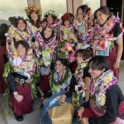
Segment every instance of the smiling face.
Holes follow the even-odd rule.
[[[46,38],[50,38],[52,34],[52,29],[48,27],[46,27],[46,29],[44,31],[44,37]]]
[[[23,45],[19,44],[17,48],[17,52],[19,57],[23,58],[26,54],[26,49]]]
[[[23,31],[25,30],[26,26],[23,20],[21,19],[18,21],[17,28]]]
[[[33,21],[37,21],[38,17],[38,15],[34,12],[31,13],[31,18]]]
[[[53,15],[48,15],[47,20],[48,23],[51,24],[55,21],[54,20],[52,16]]]
[[[77,18],[79,22],[82,22],[84,20],[83,13],[81,8],[79,8],[77,12]]]
[[[66,68],[67,67],[60,62],[62,61],[57,60],[59,61],[56,61],[55,65],[55,69],[56,73],[63,73]]]
[[[78,64],[81,64],[83,61],[83,55],[80,53],[78,53],[76,57],[76,60]]]
[[[102,11],[97,11],[96,15],[96,19],[99,25],[103,25],[107,20],[109,16],[110,15],[107,15],[101,12]]]
[[[92,62],[90,62],[89,67],[89,72],[92,78],[95,79],[101,75],[105,70],[105,69],[100,70],[96,68],[97,69],[93,69],[92,66]]]

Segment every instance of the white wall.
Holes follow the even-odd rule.
[[[0,19],[0,24],[4,23],[10,25],[10,22],[6,20]]]

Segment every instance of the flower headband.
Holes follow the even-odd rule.
[[[28,16],[33,12],[37,13],[38,15],[42,15],[42,13],[41,8],[40,10],[37,6],[33,5],[31,6],[29,6],[25,9],[26,13]]]
[[[73,21],[74,18],[72,14],[70,13],[65,13],[61,18],[61,20],[66,21],[64,20]]]
[[[56,11],[50,10],[48,11],[44,14],[44,18],[45,18],[49,15],[56,16],[54,17],[58,18],[58,15],[54,12]]]

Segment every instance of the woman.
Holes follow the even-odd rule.
[[[44,14],[44,17],[42,23],[43,28],[44,27],[49,26],[54,27],[55,33],[58,37],[58,33],[60,21],[59,22],[58,15],[54,12],[56,11],[50,10],[48,11]]]
[[[37,64],[40,70],[41,75],[39,83],[40,87],[41,90],[45,92],[47,92],[49,87],[49,74],[51,70],[51,65],[53,61],[52,61],[54,58],[55,53],[55,49],[58,43],[56,40],[56,35],[55,35],[53,27],[49,26],[45,26],[47,27],[43,28],[42,32],[39,34],[38,32],[36,35],[36,39],[35,37],[36,41],[34,42],[35,46],[34,47],[37,60]]]
[[[28,25],[31,29],[33,33],[33,29],[35,31],[41,31],[42,29],[41,19],[40,21],[42,13],[41,8],[40,10],[37,6],[33,5],[30,5],[32,6],[28,6],[25,10],[30,22],[28,22]],[[31,22],[31,26],[30,24]]]
[[[91,13],[91,9],[86,5],[83,5],[79,6],[77,10],[76,19],[75,19],[73,24],[76,30],[77,38],[78,41],[82,43],[82,45],[89,44],[90,44],[92,37],[94,22],[94,21],[93,17]]]
[[[13,40],[14,37],[15,41],[24,40],[27,42],[28,42],[29,46],[32,46],[32,40],[31,42],[32,38],[31,33],[29,29],[27,28],[27,24],[25,19],[22,17],[15,17],[15,19],[14,23],[15,21],[14,25],[13,25],[9,28],[8,35],[10,37],[10,41],[14,41]]]
[[[120,19],[111,14],[109,8],[105,6],[103,6],[96,10],[94,16],[97,22],[97,24],[95,26],[95,32],[94,36],[93,47],[94,55],[99,55],[106,56],[109,62],[111,67],[110,67],[112,71],[113,71],[115,76],[118,78],[119,74],[119,67],[122,54],[123,48],[123,37],[122,39],[123,30],[121,26]]]
[[[56,25],[58,22],[59,21],[58,18],[57,14],[54,12],[56,11],[50,10],[48,11],[44,14],[43,23],[43,27],[47,26],[47,25],[51,26],[49,25],[55,26],[56,26]]]
[[[89,101],[85,103],[83,103],[82,108],[81,106],[77,113],[81,120],[81,123],[84,124],[123,124],[124,122],[124,120],[121,120],[120,116],[124,117],[124,98],[122,92],[117,84],[118,82],[117,78],[113,75],[113,73],[110,69],[110,65],[108,61],[105,57],[101,56],[96,56],[91,58],[88,64],[89,68],[89,72],[91,75],[92,79],[90,88],[91,96]],[[118,106],[121,105],[120,107]]]
[[[60,25],[59,32],[60,39],[58,40],[60,40],[59,45],[60,53],[58,53],[59,58],[67,58],[71,63],[75,61],[75,57],[74,56],[75,52],[73,46],[74,48],[74,44],[75,42],[69,38],[68,34],[69,32],[73,32],[74,34],[74,27],[72,26],[74,17],[71,13],[64,13],[66,14],[62,15],[61,20],[62,20],[62,24]]]
[[[89,90],[91,78],[90,74],[88,73],[88,69],[87,64],[90,59],[92,56],[92,52],[91,48],[86,48],[88,49],[81,49],[77,50],[75,55],[76,59],[78,65],[74,74],[76,79],[77,85],[75,87],[75,91],[76,91],[73,96],[72,101],[75,107],[76,106],[80,106],[80,98],[84,98],[85,100],[86,101],[90,100],[89,99]],[[84,100],[82,101],[83,102],[85,101]],[[75,96],[77,97],[74,97]]]
[[[32,89],[30,84],[32,81],[32,75],[34,75],[35,71],[35,62],[33,54],[31,49],[29,49],[29,46],[27,42],[22,40],[19,40],[15,45],[15,49],[12,45],[13,51],[8,51],[9,55],[9,63],[5,65],[4,74],[4,76],[6,79],[10,89],[11,90],[10,101],[9,101],[15,115],[16,120],[19,121],[23,121],[23,116],[24,114],[32,112],[33,109],[32,104],[32,95],[34,88]],[[32,84],[33,87],[36,85]],[[6,65],[10,65],[9,67]],[[11,44],[14,45],[14,43]],[[10,69],[9,70],[9,71],[6,70]],[[8,48],[7,50],[9,50]]]
[[[55,71],[52,72],[50,78],[50,90],[46,96],[44,102],[43,102],[44,104],[41,111],[40,122],[40,124],[46,124],[51,123],[50,119],[48,115],[48,110],[53,107],[58,105],[60,103],[64,103],[65,101],[67,102],[71,102],[71,98],[68,97],[71,97],[72,93],[74,90],[74,89],[76,82],[74,75],[73,77],[70,71],[67,67],[67,61],[64,59],[57,59],[55,63]]]

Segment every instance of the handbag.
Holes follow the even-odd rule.
[[[66,104],[54,107],[48,110],[48,113],[50,118],[52,122],[52,124],[72,124],[72,121],[74,113],[74,108],[72,104],[70,103],[68,103]]]

